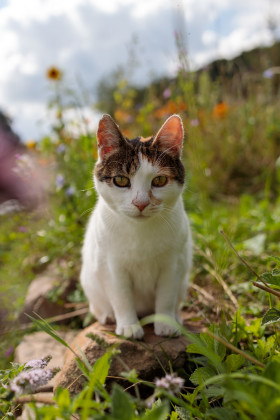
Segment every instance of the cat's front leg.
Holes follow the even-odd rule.
[[[131,287],[131,283],[129,277],[125,272],[121,270],[115,269],[112,274],[111,280],[107,291],[111,304],[113,308],[116,320],[116,334],[124,336],[128,338],[131,337],[137,339],[141,339],[145,333],[139,323],[137,316]]]
[[[181,278],[182,278],[172,264],[171,264],[162,271],[158,284],[156,295],[155,313],[161,315],[166,315],[172,320],[181,322],[178,311],[179,298],[179,294],[182,288],[181,285]],[[179,329],[170,324],[159,321],[155,321],[154,326],[155,334],[160,336],[164,336],[179,335],[180,333]],[[182,301],[185,296],[181,296]]]

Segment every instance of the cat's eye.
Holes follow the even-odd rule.
[[[155,187],[162,187],[166,185],[168,181],[168,178],[165,176],[159,176],[155,177],[152,181],[152,186]]]
[[[122,188],[126,187],[130,187],[130,182],[129,178],[128,178],[124,176],[115,176],[113,179],[114,184],[117,186]]]

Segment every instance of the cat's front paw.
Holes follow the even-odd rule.
[[[116,330],[116,334],[126,336],[124,337],[130,338],[141,339],[144,335],[144,331],[140,324],[138,323],[139,324],[134,324],[122,326],[117,326]]]
[[[179,329],[178,329],[174,327],[160,322],[156,322],[154,325],[154,331],[156,335],[161,336],[178,336],[181,334]]]

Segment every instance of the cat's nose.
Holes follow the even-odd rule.
[[[132,203],[133,204],[138,208],[141,213],[149,204],[149,202],[145,202],[141,201],[133,200]]]

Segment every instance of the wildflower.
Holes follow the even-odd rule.
[[[61,154],[65,152],[66,150],[66,146],[64,144],[60,144],[57,148],[57,152]]]
[[[65,183],[65,179],[63,175],[61,174],[57,174],[56,179],[56,185],[59,191],[62,187],[63,187]]]
[[[24,226],[19,226],[18,231],[22,233],[26,233],[27,232],[27,228]]]
[[[26,147],[29,149],[35,149],[36,145],[36,142],[33,140],[28,140],[26,143]]]
[[[274,75],[279,74],[280,74],[280,66],[274,66],[276,67],[272,67],[267,69],[263,72],[263,77],[267,79],[269,79],[273,78]]]
[[[192,119],[190,122],[190,125],[194,127],[198,126],[199,125],[199,121],[196,117],[196,119]]]
[[[227,103],[222,101],[222,102],[217,103],[214,107],[213,112],[213,116],[216,118],[223,118],[227,115],[228,111],[228,107]]]
[[[179,377],[175,374],[167,374],[165,377],[161,378],[156,378],[155,380],[155,384],[158,388],[162,388],[166,390],[167,391],[174,393],[179,393],[182,388],[184,384],[184,379],[180,377]]]
[[[273,77],[274,74],[271,69],[268,69],[263,72],[263,76],[265,79],[269,79]]]
[[[171,95],[171,90],[168,88],[166,88],[163,93],[163,97],[166,99],[168,99]]]
[[[16,376],[10,384],[10,388],[14,393],[18,394],[31,393],[35,391],[38,387],[46,385],[55,375],[60,369],[49,369],[45,370],[38,368],[35,369],[31,369],[27,371],[23,371]]]
[[[7,358],[12,355],[14,351],[14,347],[12,345],[5,351],[4,356]]]
[[[71,187],[67,188],[66,192],[65,192],[68,197],[73,196],[75,194],[76,190],[74,186],[69,186]]]
[[[42,369],[46,367],[50,360],[51,360],[52,356],[47,356],[45,357],[40,359],[36,359],[29,361],[25,364],[24,368],[32,368],[32,369],[36,368],[40,368]]]
[[[62,72],[57,68],[53,66],[49,68],[46,73],[46,77],[51,80],[60,80],[62,77]]]

